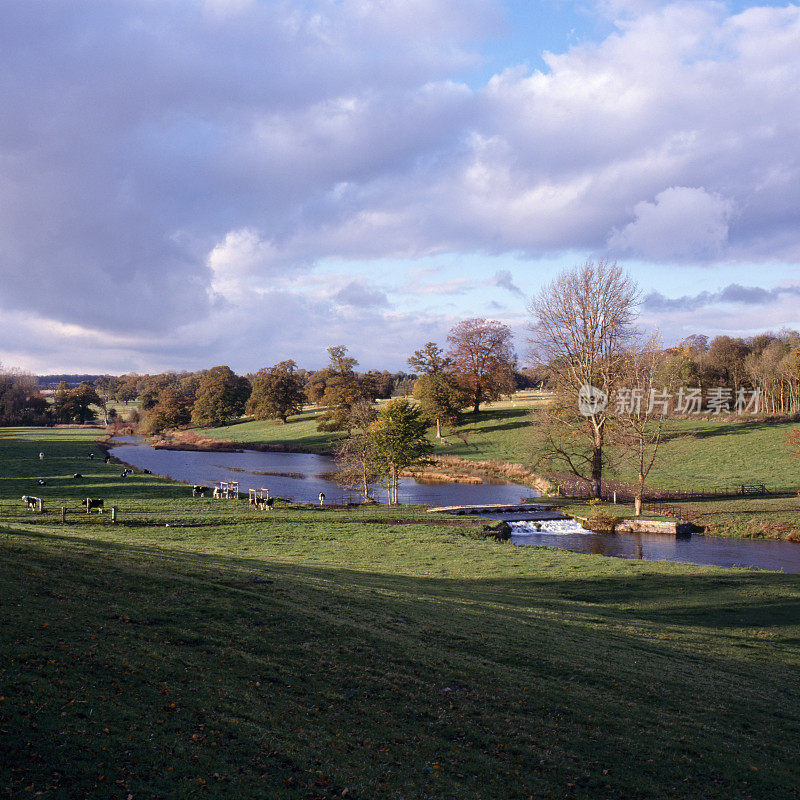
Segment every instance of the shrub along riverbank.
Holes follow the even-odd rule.
[[[1,782],[10,796],[71,797],[128,796],[170,798],[193,796],[488,798],[752,798],[797,796],[794,746],[800,735],[800,576],[669,563],[636,562],[504,544],[482,538],[480,521],[433,521],[414,508],[330,510],[283,504],[267,515],[239,502],[191,498],[187,487],[140,473],[122,480],[118,466],[87,459],[92,432],[6,429],[0,431],[0,643]],[[40,477],[48,507],[70,506],[67,523],[25,511],[19,499]],[[73,513],[86,495],[120,507],[120,524],[112,526],[107,516]]]

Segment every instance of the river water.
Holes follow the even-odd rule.
[[[753,567],[766,570],[779,570],[791,573],[800,573],[800,543],[766,540],[734,539],[694,534],[676,537],[661,534],[597,533],[585,530],[574,520],[542,522],[537,532],[534,522],[509,521],[513,530],[510,541],[519,545],[543,545],[585,554],[595,554],[633,559],[677,561],[720,566]]]
[[[118,437],[114,442],[125,442],[112,448],[113,455],[125,463],[183,482],[210,486],[219,481],[239,481],[241,490],[268,488],[270,495],[301,502],[317,502],[319,493],[324,492],[327,503],[358,502],[359,493],[344,489],[327,477],[337,469],[333,458],[311,454],[254,451],[224,452],[158,450],[148,446],[134,437]],[[504,481],[485,481],[480,484],[424,483],[409,478],[402,478],[398,490],[398,499],[403,504],[457,505],[491,503],[519,503],[522,498],[537,494],[533,489]],[[379,500],[386,500],[386,490],[374,484],[374,497]]]
[[[268,488],[271,495],[302,502],[317,502],[319,493],[324,492],[327,503],[359,501],[358,493],[345,491],[327,477],[336,469],[332,458],[310,454],[245,451],[229,453],[194,451],[155,450],[134,437],[118,437],[112,449],[114,456],[133,466],[186,483],[213,486],[214,482],[238,480],[242,493],[251,488]],[[694,534],[683,537],[654,534],[599,534],[587,531],[571,520],[542,522],[538,531],[534,523],[520,520],[523,515],[496,514],[494,518],[508,520],[514,529],[510,539],[516,545],[543,545],[577,552],[636,559],[680,561],[721,566],[737,566],[800,573],[800,544],[780,541],[731,539]],[[427,484],[409,478],[401,480],[398,494],[400,502],[408,504],[446,505],[514,504],[537,493],[529,488],[502,481],[486,481],[481,484]],[[375,498],[385,500],[385,490],[375,485]]]

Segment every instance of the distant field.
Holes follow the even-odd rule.
[[[732,423],[688,419],[671,422],[650,479],[652,485],[667,488],[683,488],[728,487],[743,483],[764,483],[772,487],[800,487],[800,460],[790,458],[785,442],[786,436],[799,423],[774,423],[754,422]],[[623,466],[617,473],[624,479],[635,479],[634,471]]]
[[[531,411],[544,401],[541,392],[527,391],[515,394],[513,398],[487,404],[478,416],[467,414],[457,432],[466,438],[466,443],[455,434],[444,433],[445,443],[437,442],[431,431],[431,439],[443,453],[470,458],[511,460],[527,463],[530,459],[528,439],[526,433]],[[311,452],[329,452],[332,445],[342,434],[317,432],[317,418],[325,409],[309,408],[301,414],[290,418],[286,424],[275,421],[248,421],[215,428],[195,429],[199,435],[253,444],[278,444]]]
[[[192,430],[199,435],[239,442],[245,444],[278,444],[290,447],[294,447],[303,452],[328,453],[332,445],[342,435],[317,431],[318,416],[322,413],[322,409],[306,410],[301,414],[291,417],[285,424],[278,421],[260,421],[252,420],[214,428],[198,428]]]
[[[0,429],[0,783],[9,797],[306,798],[412,798],[422,800],[552,797],[574,800],[681,800],[797,797],[796,746],[800,732],[800,576],[577,555],[538,547],[523,548],[479,538],[481,521],[434,519],[413,508],[322,511],[290,504],[265,515],[240,502],[190,498],[188,487],[142,474],[122,480],[118,466],[87,458],[96,430]],[[41,489],[52,509],[65,502],[71,509],[65,526],[54,512],[41,517],[26,511],[19,500],[43,475],[49,484]],[[119,504],[121,524],[76,512],[85,495]]]

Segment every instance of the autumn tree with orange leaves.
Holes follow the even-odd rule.
[[[516,366],[516,355],[512,346],[513,336],[509,327],[497,321],[480,318],[471,318],[462,321],[452,328],[447,338],[450,348],[447,355],[451,362],[450,369],[465,392],[469,395],[475,413],[479,412],[481,403],[514,392],[514,374]]]

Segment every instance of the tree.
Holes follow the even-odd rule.
[[[206,372],[201,378],[191,418],[193,424],[204,426],[213,426],[223,424],[242,415],[251,390],[250,382],[245,378],[237,376],[228,366],[216,366]]]
[[[94,387],[101,401],[100,405],[104,416],[104,424],[108,426],[108,404],[114,395],[118,381],[114,376],[108,375],[104,375],[94,381]]]
[[[360,400],[371,397],[374,386],[361,382],[353,369],[358,363],[356,359],[347,355],[347,349],[344,345],[327,348],[330,360],[327,372],[324,394],[321,399],[322,404],[326,406],[326,410],[321,416],[318,423],[318,430],[331,431],[346,430],[349,423],[351,407]]]
[[[516,358],[512,345],[512,333],[509,327],[497,321],[473,318],[462,321],[452,328],[447,338],[450,345],[448,356],[452,363],[452,371],[465,391],[470,395],[474,413],[479,413],[481,403],[514,392],[513,376],[516,365]]]
[[[379,477],[373,461],[370,427],[377,417],[372,403],[366,400],[362,400],[353,405],[350,413],[349,434],[334,445],[334,456],[338,469],[335,479],[338,483],[346,488],[359,491],[362,495],[365,503],[371,500],[371,485]]]
[[[609,413],[605,403],[619,384],[629,346],[635,338],[635,308],[638,301],[637,286],[617,264],[602,260],[595,264],[590,261],[562,273],[530,301],[529,308],[531,316],[531,354],[535,363],[548,366],[558,395],[552,411],[543,421],[546,425],[541,459],[567,467],[577,476],[589,482],[593,497],[600,497],[604,454],[603,450]],[[581,415],[574,413],[582,397]]]
[[[624,372],[625,394],[618,394],[615,409],[617,428],[615,440],[633,463],[638,474],[634,498],[635,516],[640,516],[646,480],[656,459],[662,439],[663,427],[669,412],[669,400],[673,382],[663,367],[665,356],[655,334],[640,347],[634,347],[628,355]]]
[[[417,350],[407,359],[407,363],[413,368],[417,370],[424,375],[438,374],[448,372],[452,366],[452,359],[446,356],[444,352],[435,342],[428,341],[422,349]]]
[[[175,387],[168,387],[162,390],[155,405],[146,412],[142,425],[141,432],[146,435],[156,433],[169,428],[175,428],[188,425],[191,420],[193,402],[191,398]]]
[[[96,415],[91,405],[101,406],[101,401],[92,385],[87,382],[83,382],[77,387],[71,389],[65,381],[61,381],[58,385],[53,404],[54,413],[57,419],[67,422],[76,422],[81,424],[95,419]]]
[[[39,391],[38,380],[33,376],[14,369],[10,370],[0,367],[0,425],[41,424],[47,421],[47,402],[41,395]]]
[[[441,439],[441,423],[444,422],[452,426],[458,424],[461,409],[468,401],[456,380],[450,373],[452,361],[435,342],[427,342],[424,348],[416,351],[408,360],[409,365],[423,373],[413,385],[413,395],[419,402],[427,416],[436,423],[436,436]]]
[[[262,368],[255,376],[253,382],[253,390],[248,401],[246,411],[257,419],[278,419],[285,424],[287,416],[302,412],[306,394],[303,390],[303,382],[296,372],[297,364],[291,360],[286,360],[268,368]]]
[[[377,412],[376,420],[371,425],[369,435],[373,462],[377,472],[383,479],[388,490],[389,504],[397,502],[399,475],[401,471],[422,462],[431,451],[432,447],[426,436],[427,422],[421,410],[405,399],[397,398],[390,401]]]
[[[115,399],[119,402],[127,403],[136,400],[139,395],[139,384],[141,380],[140,376],[133,374],[122,376],[119,380],[115,393]]]
[[[142,410],[147,411],[155,406],[162,391],[168,388],[175,388],[178,384],[178,380],[176,374],[171,372],[161,373],[162,374],[147,375],[139,379],[138,383],[139,397],[139,405]]]
[[[436,426],[436,437],[441,439],[441,424],[443,423],[452,427],[458,425],[461,415],[461,410],[468,400],[463,391],[452,376],[439,372],[421,376],[415,383],[413,389],[413,395],[419,402],[422,409],[430,421],[434,422]]]

